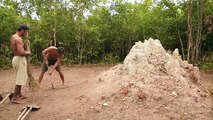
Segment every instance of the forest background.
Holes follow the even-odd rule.
[[[65,48],[66,52],[63,64],[112,64],[122,62],[135,42],[139,41],[143,41],[150,38],[159,39],[166,50],[172,51],[177,47],[183,59],[198,66],[203,70],[209,71],[213,70],[213,0],[138,0],[131,2],[128,0],[0,0],[0,69],[6,69],[11,67],[12,54],[9,48],[11,35],[15,33],[19,25],[23,23],[29,25],[30,27],[29,39],[31,43],[31,49],[33,53],[31,57],[31,63],[37,65],[41,64],[42,60],[41,51],[50,46],[61,46]]]

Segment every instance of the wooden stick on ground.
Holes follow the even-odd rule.
[[[4,103],[7,98],[9,98],[9,97],[11,93],[8,93],[5,97],[0,103],[0,105]]]

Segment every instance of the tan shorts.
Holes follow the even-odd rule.
[[[25,85],[27,82],[28,77],[27,72],[27,64],[26,57],[16,56],[14,56],[12,60],[12,64],[14,69],[16,84],[17,85]]]

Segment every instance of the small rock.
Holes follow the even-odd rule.
[[[105,107],[109,106],[108,105],[108,103],[103,103],[102,105]]]
[[[89,107],[92,109],[95,107],[93,106]]]
[[[172,91],[172,95],[175,97],[179,96],[178,95],[176,91]]]

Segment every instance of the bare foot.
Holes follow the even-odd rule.
[[[11,103],[18,104],[24,103],[19,100],[13,100],[15,99],[11,100]]]
[[[29,98],[30,97],[25,96],[21,94],[20,96],[19,94],[19,98],[20,100]]]
[[[30,97],[23,96],[23,94],[20,98],[22,101],[22,99],[26,99]]]

